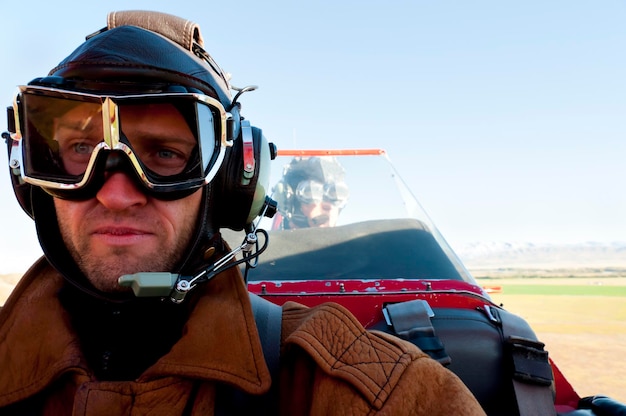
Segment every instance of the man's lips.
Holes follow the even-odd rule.
[[[134,228],[122,227],[101,227],[94,230],[94,234],[100,234],[123,235],[132,235],[145,234],[149,234],[148,232],[138,229]]]
[[[144,241],[148,238],[154,236],[154,233],[146,230],[133,227],[117,226],[102,226],[93,230],[91,235],[99,240],[103,241],[110,244],[132,244]]]

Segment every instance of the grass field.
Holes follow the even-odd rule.
[[[507,309],[523,317],[528,321],[540,340],[545,343],[551,357],[580,396],[603,394],[626,403],[626,278],[599,279],[595,278],[575,279],[577,278],[521,279],[509,279],[479,279],[480,283],[486,286],[500,286],[503,292],[492,294],[493,300]]]
[[[569,286],[547,285],[523,284],[511,284],[507,286],[506,293],[510,295],[532,295],[555,296],[593,296],[616,297],[622,297],[626,296],[626,287],[598,286]]]

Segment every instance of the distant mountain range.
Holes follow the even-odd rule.
[[[547,244],[496,242],[485,242],[468,244],[454,249],[468,269],[487,269],[512,268],[521,269],[622,269],[626,272],[626,240],[625,242],[603,243],[592,242],[576,244]]]
[[[485,272],[492,274],[493,270],[503,275],[512,270],[515,275],[519,270],[534,271],[533,274],[540,274],[544,271],[549,271],[549,274],[566,275],[572,271],[576,274],[585,273],[600,273],[626,277],[626,241],[607,243],[591,242],[575,244],[546,244],[511,242],[479,242],[452,247],[465,265],[473,274]],[[3,284],[13,285],[22,273],[11,273],[0,270],[0,292]]]

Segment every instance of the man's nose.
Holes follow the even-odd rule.
[[[334,204],[331,202],[325,199],[324,199],[321,204],[321,207],[326,211],[328,211],[332,209]]]
[[[102,205],[111,210],[120,211],[135,206],[141,206],[146,204],[148,200],[147,196],[141,191],[130,177],[124,172],[117,171],[115,172],[107,172],[105,181],[103,185],[96,195],[96,198]]]

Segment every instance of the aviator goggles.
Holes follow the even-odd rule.
[[[323,184],[320,182],[313,180],[303,180],[297,184],[295,194],[296,198],[302,203],[307,204],[326,202],[332,203],[334,205],[343,206],[347,201],[349,194],[347,185],[343,182],[331,182]]]
[[[144,188],[157,197],[190,192],[210,182],[216,175],[224,158],[226,147],[233,145],[227,136],[227,122],[230,116],[216,99],[197,93],[172,93],[112,96],[103,96],[35,86],[20,86],[14,104],[16,131],[12,136],[15,142],[11,154],[12,163],[18,162],[24,182],[41,187],[51,194],[71,199],[89,188],[99,188],[105,179],[104,171],[121,170],[130,171]]]

